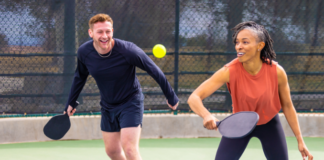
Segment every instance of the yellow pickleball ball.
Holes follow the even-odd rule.
[[[163,58],[166,54],[166,48],[161,44],[156,44],[153,48],[153,55],[158,58]]]

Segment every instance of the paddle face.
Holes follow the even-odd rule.
[[[252,131],[255,127],[259,119],[259,115],[255,112],[246,111],[242,112],[239,112],[225,118],[224,120],[216,122],[217,128],[218,126],[219,131],[222,135],[223,136],[227,138],[232,138],[232,139],[236,138],[240,138],[245,136],[252,132]]]
[[[45,135],[49,138],[53,139],[54,140],[58,140],[62,138],[67,132],[70,128],[71,125],[69,117],[67,114],[61,114],[63,115],[58,115],[51,118],[46,125],[45,125],[43,130]]]

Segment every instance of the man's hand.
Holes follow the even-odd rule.
[[[73,110],[73,107],[70,105],[69,104],[67,111],[68,116],[72,116],[76,111],[75,107]],[[64,115],[66,113],[64,110]]]
[[[168,103],[168,100],[167,102],[168,106],[173,110],[176,110],[178,106],[179,102],[173,106]]]

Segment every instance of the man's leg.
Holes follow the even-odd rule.
[[[121,141],[120,142],[121,136],[121,132],[108,132],[102,131],[103,138],[105,146],[105,150],[108,156],[113,160],[126,160],[126,157],[122,148]]]
[[[142,159],[139,152],[139,143],[141,131],[141,126],[139,125],[138,127],[134,127],[122,128],[121,131],[121,144],[125,154],[127,158],[127,160],[140,160]]]

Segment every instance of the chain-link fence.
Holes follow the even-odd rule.
[[[67,0],[28,0],[22,1],[0,0],[0,113],[61,113],[67,100],[76,65],[76,51],[80,45],[89,39],[88,32],[88,19],[98,13],[107,13],[114,19],[114,37],[134,42],[146,52],[164,72],[167,78],[180,98],[179,110],[190,110],[186,102],[191,92],[216,71],[236,57],[230,29],[242,21],[254,21],[265,26],[272,36],[277,57],[276,61],[283,66],[288,74],[292,97],[295,106],[298,111],[311,111],[324,110],[324,9],[324,2],[320,0],[179,0]],[[151,110],[167,109],[165,98],[156,82],[145,72],[138,69],[137,74],[145,96],[145,110]],[[100,96],[99,91],[93,78],[90,76],[78,100],[82,103],[78,106],[78,112],[100,112]],[[231,110],[231,99],[225,85],[203,101],[210,110],[225,111]],[[159,60],[151,55],[151,48],[157,43],[166,45],[168,55]]]

